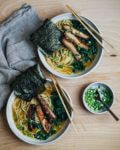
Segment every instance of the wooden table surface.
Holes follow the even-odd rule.
[[[79,132],[77,136],[71,126],[69,130],[61,139],[50,145],[42,146],[35,146],[27,144],[21,141],[12,133],[7,124],[5,116],[5,111],[4,109],[0,115],[0,150],[120,150],[120,122],[115,122],[112,117],[108,114],[100,115],[94,115],[86,111],[83,106],[81,96],[83,90],[85,86],[92,82],[98,81],[107,83],[113,88],[115,96],[115,102],[112,109],[120,118],[120,0],[60,0],[0,0],[0,21],[4,20],[13,11],[20,7],[22,4],[27,3],[33,6],[36,10],[39,16],[40,16],[44,19],[48,17],[53,17],[53,16],[69,11],[65,8],[65,4],[70,4],[77,12],[86,17],[95,23],[103,36],[108,41],[115,46],[116,50],[109,49],[111,53],[104,52],[102,60],[97,68],[93,72],[86,76],[80,79],[74,80],[67,80],[59,79],[60,82],[65,88],[69,93],[71,97],[73,102],[73,106],[75,110],[74,113],[74,121]],[[114,57],[111,55],[115,55]],[[107,47],[107,45],[104,46]]]

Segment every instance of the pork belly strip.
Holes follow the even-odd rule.
[[[43,98],[39,95],[37,97],[41,105],[43,112],[48,115],[50,119],[49,120],[51,121],[55,119],[56,118],[55,114],[54,114],[49,106]]]
[[[89,49],[88,45],[84,44],[86,43],[80,42],[82,41],[78,39],[75,35],[70,32],[65,32],[65,36],[67,40],[68,39],[76,45],[78,45],[83,48],[87,50]]]
[[[62,42],[66,48],[68,48],[73,54],[75,58],[75,59],[79,61],[81,58],[81,56],[75,47],[74,44],[73,44],[69,41],[67,39],[63,38]]]
[[[49,133],[51,126],[51,125],[45,117],[45,116],[40,105],[37,105],[36,108],[37,115],[39,119],[39,120],[41,123],[44,129],[47,133]]]
[[[35,121],[35,112],[36,108],[35,104],[31,104],[29,107],[27,114],[28,119],[31,120]],[[35,128],[35,126],[29,122],[28,123],[28,130],[31,131]]]
[[[73,27],[72,27],[68,25],[63,25],[63,30],[64,28],[67,32],[68,31],[81,38],[88,39],[90,37],[88,35],[82,32],[81,32]]]

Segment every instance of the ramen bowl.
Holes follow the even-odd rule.
[[[38,54],[41,61],[44,66],[48,71],[57,76],[61,78],[70,79],[74,79],[82,77],[86,75],[95,69],[99,63],[102,56],[102,51],[103,53],[102,46],[100,46],[96,41],[97,53],[95,57],[95,58],[90,66],[91,67],[86,68],[85,70],[80,72],[80,73],[64,74],[54,69],[50,66],[46,60],[45,55],[43,52],[44,51],[40,48],[38,48]],[[62,14],[52,18],[51,21],[56,24],[58,21],[67,20],[76,20],[76,18],[70,13],[66,13]],[[98,32],[99,32],[97,28],[91,21],[84,17],[81,18],[84,20],[90,25]],[[100,37],[96,37],[99,38],[99,39],[102,43],[102,41]]]
[[[45,140],[41,140],[30,137],[25,135],[16,127],[13,117],[13,109],[12,109],[14,101],[16,97],[14,94],[14,92],[12,92],[8,100],[6,111],[6,113],[8,124],[13,133],[21,140],[27,143],[35,145],[43,145],[48,144],[54,142],[58,139],[63,136],[68,129],[70,125],[70,123],[68,119],[65,122],[61,129],[56,133],[52,135],[47,139]],[[70,102],[71,103],[72,103],[71,99],[66,90],[64,89],[63,89],[65,92],[67,97],[69,98]],[[71,119],[73,115],[73,112],[71,112]],[[47,81],[51,82],[50,80]]]

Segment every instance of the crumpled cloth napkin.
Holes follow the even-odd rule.
[[[1,24],[0,25],[0,110],[4,105],[9,97],[11,91],[10,86],[11,82],[15,79],[15,77],[23,71],[32,66],[36,63],[35,60],[36,54],[35,50],[36,51],[29,39],[31,33],[35,31],[41,24],[42,22],[32,7],[26,4],[16,11],[5,21]]]

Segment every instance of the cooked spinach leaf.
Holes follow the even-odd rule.
[[[38,65],[34,65],[36,66],[31,67],[24,72],[18,76],[16,78],[13,84],[12,83],[12,87],[14,91],[15,95],[24,100],[29,101],[35,96],[39,93],[43,92],[45,89],[44,84],[46,81],[40,70],[39,66]]]
[[[77,72],[85,70],[85,68],[84,64],[80,61],[76,61],[72,63],[74,73],[75,72]]]
[[[49,133],[47,133],[43,130],[37,132],[34,136],[36,138],[42,140],[46,140],[47,139],[52,135],[56,133],[56,129],[55,131],[52,127]]]
[[[57,119],[55,120],[54,121],[55,124],[58,125],[63,121],[65,121],[68,117],[62,103],[56,91],[53,91],[51,94],[51,100],[53,107],[53,111],[56,116]]]
[[[79,45],[77,48],[82,57],[82,61],[84,62],[91,61],[92,63],[92,57],[91,59],[92,55],[92,51],[91,50],[87,50],[83,48],[82,49]]]
[[[75,20],[71,20],[72,23],[74,28],[86,34],[90,34],[88,32],[79,21]]]
[[[37,122],[33,120],[29,119],[28,122],[30,125],[35,127],[36,128],[42,130],[40,129],[44,129],[43,128],[40,122]]]
[[[57,125],[57,126],[62,125],[60,124],[68,118],[65,110],[58,95],[56,91],[53,91],[51,94],[51,100],[53,108],[53,111],[56,116],[56,118],[54,121],[53,119],[52,126],[49,133],[46,133],[41,125],[41,124],[34,122],[36,121],[30,120],[28,121],[31,123],[32,127],[33,125],[37,127],[35,128],[41,129],[33,136],[36,138],[41,140],[45,140],[49,138],[49,137],[57,132],[55,128],[53,127]]]
[[[58,29],[54,23],[47,19],[40,28],[31,35],[31,40],[35,46],[39,46],[45,51],[48,53],[56,51],[61,47],[61,42],[60,42],[62,34],[62,32]]]

